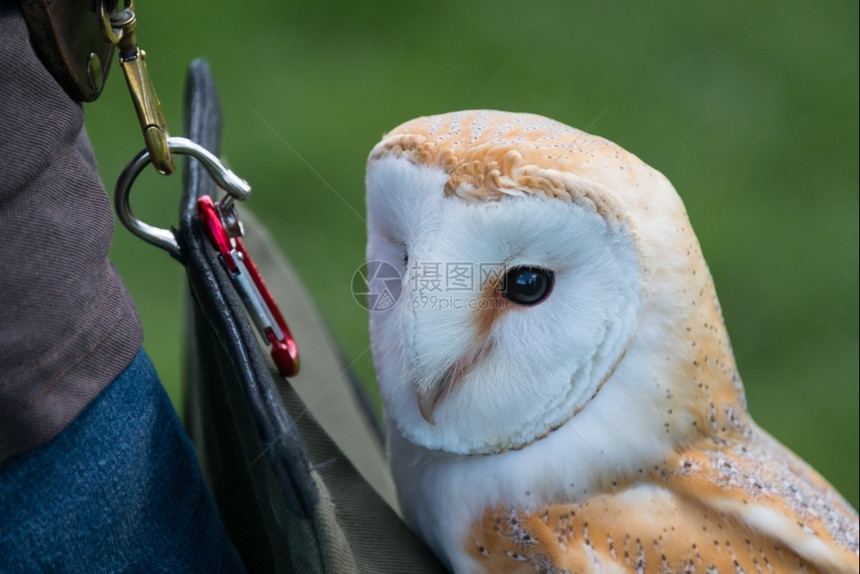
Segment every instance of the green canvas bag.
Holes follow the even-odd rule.
[[[256,259],[302,347],[302,372],[293,382],[282,378],[268,361],[221,261],[203,231],[195,207],[198,196],[216,194],[215,185],[204,165],[190,158],[185,171],[185,187],[180,210],[180,225],[175,234],[190,286],[185,315],[184,383],[186,394],[186,425],[232,541],[251,572],[347,573],[444,572],[438,561],[400,519],[392,507],[395,496],[384,458],[381,433],[362,401],[316,309],[286,261],[258,222],[248,225],[250,214],[244,213],[247,251]],[[189,66],[186,93],[186,136],[217,155],[219,146],[220,114],[214,83],[206,63],[198,60]]]

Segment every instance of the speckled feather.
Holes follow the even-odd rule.
[[[393,129],[371,152],[370,164],[397,157],[418,167],[445,172],[441,194],[467,202],[497,202],[513,197],[541,196],[574,204],[603,218],[609,226],[633,238],[649,313],[656,317],[665,309],[659,328],[672,335],[652,361],[660,363],[659,375],[646,382],[656,400],[647,405],[652,426],[635,430],[660,436],[666,447],[660,457],[633,466],[616,463],[590,473],[587,484],[564,484],[564,477],[551,477],[509,499],[489,500],[469,524],[412,525],[434,540],[444,540],[444,530],[460,533],[459,548],[444,549],[453,565],[471,564],[479,572],[858,572],[858,515],[822,477],[754,424],[747,413],[744,395],[711,277],[678,195],[665,178],[636,157],[610,142],[540,116],[476,110],[419,118]],[[419,445],[408,452],[412,468],[421,456],[429,466],[469,464],[465,458],[421,450]],[[495,310],[472,313],[475,334],[486,338],[504,312]],[[518,446],[521,461],[547,437],[541,434]],[[612,409],[600,400],[600,386],[584,409]],[[508,461],[511,454],[483,454]],[[614,366],[601,385],[614,376]]]
[[[857,572],[857,516],[820,476],[758,428],[748,428],[743,439],[726,442],[708,441],[655,466],[643,469],[619,482],[620,476],[595,492],[583,492],[580,502],[553,504],[530,511],[502,504],[488,510],[472,527],[463,548],[489,572],[668,572],[683,573],[706,572],[764,573],[783,572]],[[753,508],[776,513],[785,519],[780,533],[762,529],[748,518]],[[821,543],[809,549],[809,541]]]

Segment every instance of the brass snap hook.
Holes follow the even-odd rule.
[[[106,1],[102,0],[98,2],[98,13],[104,37],[118,48],[120,64],[136,111],[147,148],[154,156],[153,163],[159,173],[168,174],[173,172],[174,166],[169,147],[165,144],[169,136],[165,119],[147,68],[145,52],[139,48],[135,36],[136,20],[132,0],[124,0],[122,10],[118,5],[109,13]]]
[[[144,149],[134,157],[119,176],[115,189],[115,208],[119,219],[131,232],[147,242],[163,249],[176,258],[181,258],[180,248],[172,231],[147,224],[136,217],[132,212],[129,201],[129,194],[133,183],[140,172],[153,160],[149,150]],[[230,199],[243,201],[249,197],[252,188],[248,183],[225,166],[215,155],[189,139],[180,137],[169,137],[166,142],[170,152],[182,155],[189,155],[202,163],[218,186],[226,191],[228,196],[223,199],[228,203]]]

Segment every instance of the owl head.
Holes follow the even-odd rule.
[[[587,415],[637,419],[639,427],[680,439],[705,429],[715,400],[743,405],[743,397],[710,276],[680,199],[665,177],[613,143],[540,116],[492,111],[468,111],[415,119],[389,132],[370,154],[367,173],[368,259],[397,272],[371,277],[370,291],[387,292],[395,276],[399,295],[371,314],[371,336],[374,359],[389,424],[411,443],[429,450],[462,455],[494,453],[522,448]],[[598,402],[612,408],[591,407]]]

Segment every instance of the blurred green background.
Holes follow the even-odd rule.
[[[817,467],[857,507],[858,501],[858,2],[634,2],[330,2],[213,2],[138,0],[138,35],[173,135],[181,135],[184,68],[193,58],[206,57],[218,82],[224,116],[223,153],[230,166],[255,186],[249,206],[264,220],[301,275],[360,376],[374,389],[365,313],[349,293],[352,274],[364,259],[363,172],[367,153],[384,132],[412,117],[467,108],[488,108],[539,113],[612,139],[667,175],[683,197],[713,273],[753,415],[759,423]],[[112,256],[139,306],[146,330],[146,345],[173,400],[180,405],[179,353],[182,268],[165,254],[118,228]],[[87,106],[87,125],[108,188],[143,141],[117,64],[100,101]],[[175,221],[181,179],[159,177],[153,171],[140,177],[132,198],[137,215],[165,228]]]

